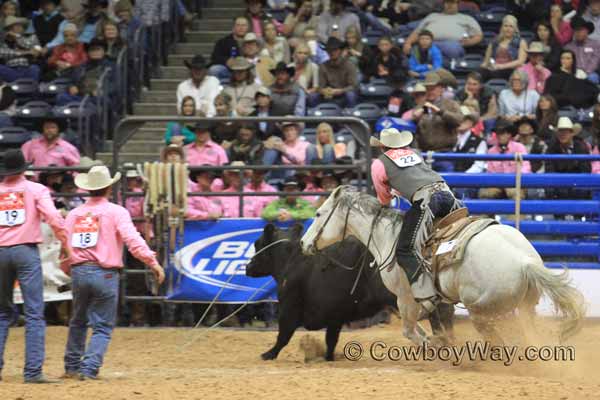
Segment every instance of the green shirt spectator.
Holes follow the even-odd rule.
[[[315,207],[308,201],[298,197],[288,195],[268,204],[262,213],[262,218],[271,221],[275,221],[276,220],[281,222],[293,220],[304,220],[314,217],[316,213]],[[283,192],[301,192],[300,183],[295,176],[287,177],[283,185]]]

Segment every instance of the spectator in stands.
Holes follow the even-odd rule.
[[[65,25],[63,33],[64,39],[64,43],[53,48],[51,57],[48,61],[48,67],[53,70],[46,79],[50,80],[61,77],[74,78],[78,68],[88,60],[87,53],[83,44],[78,39],[78,30],[75,24],[69,23]]]
[[[211,131],[213,140],[217,143],[221,144],[224,140],[231,141],[236,137],[239,126],[237,122],[230,120],[225,122],[215,122]],[[229,94],[222,92],[215,98],[214,104],[216,111],[216,116],[221,117],[232,117],[234,116],[232,108],[232,99]]]
[[[546,141],[554,135],[558,120],[558,106],[555,98],[551,95],[545,94],[540,97],[536,111],[536,120],[538,124],[538,128],[536,130],[536,135],[543,140]]]
[[[80,161],[80,154],[76,147],[61,138],[61,131],[62,121],[54,118],[45,118],[42,122],[41,131],[42,137],[32,139],[22,145],[22,151],[27,161],[38,167],[42,167],[54,164],[57,166],[71,166],[78,165]]]
[[[166,2],[162,0],[135,0],[134,13],[139,18],[144,26],[149,27],[161,24],[161,23],[169,21],[171,16],[171,2]]]
[[[529,62],[520,68],[520,69],[528,74],[528,89],[532,90],[536,90],[539,94],[543,94],[546,81],[551,75],[551,71],[544,67],[544,45],[540,42],[531,42],[527,50]]]
[[[14,0],[7,0],[2,3],[0,10],[0,29],[4,32],[5,23],[5,19],[10,16],[14,17],[18,17],[18,3]],[[2,34],[2,40],[3,38],[3,32]]]
[[[279,62],[274,69],[270,69],[270,73],[275,77],[275,82],[270,86],[271,98],[271,114],[275,116],[282,116],[289,115],[304,116],[306,105],[306,95],[303,89],[295,82],[291,79],[295,76],[295,69],[292,65],[286,66],[285,62]]]
[[[442,13],[433,13],[428,15],[410,35],[406,40],[404,46],[405,55],[409,55],[413,44],[418,40],[418,34],[421,30],[426,29],[432,32],[437,45],[445,56],[449,58],[461,58],[464,54],[464,48],[474,46],[480,43],[484,37],[481,28],[476,20],[472,17],[458,12],[458,0],[444,0],[444,9]]]
[[[84,90],[78,95],[83,96],[88,95],[93,96],[97,96],[98,83],[100,78],[106,70],[109,70],[109,75],[105,82],[109,84],[107,91],[112,100],[116,103],[118,101],[115,95],[118,87],[118,82],[121,76],[118,76],[115,64],[106,57],[106,44],[102,39],[94,38],[86,45],[87,49],[87,60],[75,74],[75,85],[70,88],[71,91],[73,87],[81,87],[76,84],[80,82]]]
[[[260,218],[265,207],[270,203],[277,200],[277,196],[249,196],[244,198],[244,217],[251,218]],[[264,179],[266,172],[265,170],[252,170],[249,177],[249,181],[243,188],[244,192],[276,192],[277,190],[272,186],[266,183]],[[261,161],[251,165],[258,166],[262,165]]]
[[[259,54],[261,50],[261,46],[258,40],[258,37],[252,32],[248,32],[244,37],[242,44],[242,51],[241,55],[249,62],[256,67],[259,62]],[[232,62],[231,58],[229,62]],[[255,73],[256,76],[256,70]]]
[[[323,175],[323,170],[308,170],[298,171],[295,176],[299,181],[300,184],[303,188],[303,192],[323,192],[321,185],[321,179]],[[300,198],[305,200],[312,204],[316,204],[321,197],[317,195],[304,195],[300,197]],[[313,166],[322,166],[323,162],[318,159],[314,159],[310,165]]]
[[[319,160],[325,165],[334,163],[337,157],[341,157],[346,155],[346,147],[344,143],[336,143],[333,130],[330,124],[324,122],[317,125],[316,140],[316,144],[307,148],[306,164],[311,165],[314,160]]]
[[[183,163],[185,159],[185,155],[183,147],[175,144],[170,144],[162,149],[160,155],[160,161],[164,163]]]
[[[531,118],[535,118],[535,111],[540,97],[537,91],[527,89],[528,85],[528,76],[524,71],[516,70],[511,75],[509,81],[510,88],[505,89],[501,91],[498,101],[499,109],[499,116],[503,117],[513,122],[524,116]]]
[[[119,31],[122,39],[125,43],[132,43],[135,38],[135,34],[137,30],[142,24],[140,19],[133,14],[133,7],[130,0],[120,0],[115,5],[113,10],[118,20]]]
[[[110,20],[107,9],[108,5],[108,0],[87,0],[87,2],[83,3],[84,13],[77,19],[77,23],[80,28],[79,40],[84,43],[89,43],[96,37],[100,30],[100,28],[104,22]]]
[[[39,183],[48,188],[52,194],[59,193],[63,182],[64,176],[68,173],[61,171],[51,170],[42,171],[39,175]],[[60,198],[54,197],[53,201],[57,209],[64,207]],[[51,168],[58,167],[58,165],[54,164],[50,164],[46,166]]]
[[[180,146],[194,142],[196,139],[194,132],[187,127],[177,122],[168,122],[166,127],[165,138],[166,145],[175,144]],[[192,117],[196,115],[195,103],[194,98],[190,96],[186,96],[183,100],[178,114],[185,117]]]
[[[539,21],[534,28],[534,34],[535,32],[534,41],[542,42],[544,50],[544,65],[552,72],[558,68],[560,64],[560,54],[562,49],[562,45],[558,41],[552,32],[552,27],[549,21]]]
[[[283,142],[279,137],[273,136],[265,142],[264,165],[272,165],[280,163],[287,165],[302,165],[306,164],[308,149],[311,145],[306,141],[300,139],[300,135],[304,128],[304,124],[293,121],[286,121],[281,124],[281,128],[283,132]]]
[[[45,47],[47,43],[53,40],[58,33],[59,27],[64,19],[58,8],[60,4],[60,0],[43,0],[39,2],[40,8],[42,12],[32,18],[32,24],[36,35],[42,47]]]
[[[535,120],[524,117],[515,123],[518,136],[516,140],[524,146],[529,154],[546,154],[547,144],[537,135],[537,124]],[[544,173],[544,161],[530,161],[532,173]]]
[[[113,21],[106,21],[101,25],[102,30],[102,34],[100,38],[106,43],[106,55],[107,59],[111,61],[116,63],[119,55],[121,51],[126,47],[126,43],[123,41],[119,32],[119,28],[117,23]]]
[[[286,39],[277,35],[277,31],[275,25],[271,22],[265,24],[264,29],[263,47],[260,53],[261,56],[271,57],[276,63],[283,62],[286,64],[291,61],[290,48]]]
[[[296,43],[303,38],[303,34],[307,28],[315,30],[317,29],[319,17],[314,11],[313,6],[313,0],[301,0],[296,2],[296,9],[294,12],[290,12],[285,18],[283,26],[283,31],[284,35],[290,38],[290,45],[297,48]]]
[[[262,218],[271,221],[278,221],[282,222],[294,220],[303,220],[314,217],[316,210],[308,201],[298,197],[297,195],[289,195],[289,194],[272,202],[262,211]],[[288,193],[299,192],[303,190],[302,186],[297,177],[291,176],[286,178],[283,185],[283,191]]]
[[[241,49],[243,40],[249,29],[249,21],[244,17],[236,17],[234,20],[234,25],[232,29],[232,33],[220,39],[216,42],[212,52],[209,71],[209,74],[220,79],[229,78],[230,74],[227,64],[228,60],[232,59],[242,54]]]
[[[246,0],[247,8],[246,7],[245,17],[249,20],[250,31],[254,32],[258,38],[262,38],[264,35],[264,27],[269,22],[273,23],[279,33],[283,33],[283,24],[278,21],[269,14],[263,10],[266,5],[266,0]]]
[[[330,10],[324,12],[320,15],[317,30],[319,42],[326,43],[332,36],[339,40],[344,40],[347,31],[350,27],[354,27],[360,34],[361,30],[360,23],[358,16],[345,8],[351,5],[351,2],[346,0],[330,0]]]
[[[468,107],[464,105],[460,107],[463,118],[457,129],[457,142],[453,149],[453,153],[472,154],[487,154],[487,144],[480,136],[476,136],[473,132],[473,127],[478,123],[480,116]],[[481,173],[485,171],[485,161],[463,160],[459,160],[454,163],[454,172],[477,173]]]
[[[346,31],[345,40],[345,48],[343,54],[343,56],[353,63],[357,67],[359,74],[366,69],[367,62],[372,55],[371,53],[370,46],[362,41],[360,34],[355,27],[351,27]],[[359,76],[359,82],[363,78]]]
[[[405,90],[406,80],[406,75],[403,70],[392,70],[391,73],[386,80],[389,85],[392,89],[392,91],[388,99],[387,106],[387,115],[390,117],[400,118],[404,113],[414,107],[414,101],[412,96]],[[424,94],[427,90],[423,87],[422,87]]]
[[[226,149],[229,161],[241,161],[247,164],[253,164],[263,159],[264,148],[263,143],[257,136],[257,127],[252,123],[241,123],[236,138],[230,142],[223,142],[222,146]]]
[[[514,69],[521,67],[526,62],[527,56],[527,43],[520,36],[518,25],[516,18],[511,15],[506,15],[503,20],[502,26],[499,33],[487,47],[483,62],[481,66],[481,72],[484,81],[491,79],[507,79]]]
[[[577,15],[571,21],[571,25],[574,31],[573,41],[566,45],[565,48],[574,52],[578,66],[587,74],[587,78],[595,84],[599,84],[599,79],[597,71],[600,64],[600,41],[589,38],[589,35],[594,32],[594,24],[586,21]]]
[[[210,133],[211,127],[209,122],[204,121],[202,122],[197,122],[193,127],[189,127],[190,130],[193,130],[196,136],[196,141],[188,145],[184,146],[186,161],[191,165],[200,165],[207,164],[215,166],[219,166],[228,163],[227,155],[224,149],[216,143],[212,141]]]
[[[435,71],[442,67],[443,59],[441,51],[433,42],[434,38],[432,33],[425,29],[418,33],[418,40],[411,50],[409,62],[409,75],[414,78],[424,79],[426,73],[428,72]]]
[[[402,119],[409,121],[417,122],[423,114],[424,110],[424,106],[427,101],[427,89],[422,83],[418,82],[412,87],[410,92],[413,102],[412,108],[406,111],[402,115]]]
[[[215,220],[221,218],[223,215],[223,206],[219,197],[192,196],[188,196],[186,215],[186,220]],[[193,188],[195,192],[212,192],[211,186],[215,177],[213,172],[209,170],[203,170],[199,171],[190,172],[190,179],[196,183]],[[201,166],[207,166],[206,164]]]
[[[590,149],[586,142],[577,135],[582,127],[576,127],[568,117],[560,117],[558,123],[556,135],[548,142],[547,154],[590,154]],[[564,160],[560,161],[554,160],[548,160],[545,164],[547,173],[591,173],[591,161],[569,160]],[[546,193],[549,198],[565,198],[576,199],[589,197],[589,190],[565,188],[557,188],[555,189],[546,189]]]
[[[550,9],[550,20],[551,30],[552,34],[561,46],[565,45],[571,41],[573,35],[573,31],[569,22],[563,18],[563,12],[561,6],[557,4],[553,4]]]
[[[308,96],[314,95],[318,91],[319,83],[319,67],[310,60],[310,49],[305,41],[299,41],[296,47],[293,55],[295,72],[294,81],[303,88]]]
[[[586,108],[592,106],[596,101],[599,92],[597,86],[588,80],[581,78],[581,76],[586,74],[577,68],[577,62],[575,53],[571,50],[565,49],[560,54],[560,69],[556,70],[548,80],[545,89],[545,93],[552,95],[556,100],[559,107],[572,106],[579,108]]]
[[[468,99],[472,99],[478,102],[481,118],[484,123],[493,123],[497,115],[497,97],[495,91],[491,88],[485,85],[484,85],[482,77],[478,72],[470,72],[467,76],[464,88],[458,91],[455,99],[461,103]]]
[[[600,41],[600,0],[589,0],[586,8],[582,15],[583,19],[590,22],[594,24],[594,33],[589,34],[592,40]]]
[[[245,57],[236,57],[228,65],[232,73],[230,84],[223,89],[223,92],[229,95],[232,99],[232,108],[237,116],[247,116],[252,113],[256,105],[255,100],[256,92],[260,86],[254,82],[254,77],[251,71],[255,68]]]
[[[224,187],[220,192],[225,193],[238,192],[242,192],[243,190],[244,183],[242,179],[242,169],[229,169],[223,171],[223,181],[225,185]],[[218,199],[221,203],[223,208],[223,218],[238,218],[243,216],[240,214],[241,198],[238,196],[219,196]],[[242,167],[246,165],[243,161],[233,161],[229,166],[236,167]]]
[[[272,105],[273,104],[271,91],[268,87],[261,86],[257,91],[255,96],[256,102],[256,109],[249,116],[264,117],[273,116]],[[263,121],[258,123],[258,131],[257,133],[261,140],[265,140],[274,135],[279,135],[279,130],[276,123]]]
[[[0,128],[14,125],[11,117],[15,115],[17,106],[17,97],[15,92],[9,84],[0,80]]]
[[[209,77],[205,58],[201,55],[196,55],[191,61],[185,60],[184,63],[190,72],[190,78],[180,83],[177,89],[177,108],[181,109],[183,98],[189,96],[194,98],[196,110],[201,112],[208,117],[215,116],[214,100],[221,90],[221,86],[219,80],[213,76]]]
[[[338,103],[343,107],[354,107],[358,99],[357,87],[358,89],[358,72],[355,66],[348,60],[342,56],[342,51],[344,47],[344,43],[335,37],[331,37],[327,42],[326,47],[330,60],[319,66],[319,94],[309,97],[309,104],[314,107],[322,98],[326,101],[332,101]]]
[[[512,154],[516,153],[527,154],[527,150],[522,144],[515,141],[514,138],[517,132],[516,128],[512,122],[507,120],[500,120],[496,125],[496,132],[497,142],[493,147],[489,149],[488,154]],[[515,188],[482,188],[479,193],[479,198],[489,199],[502,198],[507,197],[514,200],[518,194]],[[490,173],[515,173],[517,166],[515,161],[488,161],[486,170]],[[530,164],[527,160],[522,163],[522,173],[527,173],[531,172]],[[526,198],[525,190],[521,189],[520,198]]]
[[[418,122],[417,141],[420,151],[451,151],[454,147],[457,141],[456,130],[463,119],[459,104],[452,100],[442,98],[443,87],[439,75],[435,72],[430,72],[423,83],[427,90],[425,103],[423,109],[417,111],[412,115],[417,114]],[[453,163],[436,161],[433,165],[433,168],[440,171],[450,171]]]
[[[365,80],[372,78],[388,79],[392,73],[401,73],[406,74],[405,62],[402,50],[395,46],[394,45],[392,40],[390,37],[384,36],[379,39],[377,47],[372,55],[368,54],[364,59],[363,75]]]
[[[329,60],[329,56],[323,48],[318,42],[318,38],[315,30],[311,29],[306,29],[303,36],[304,41],[306,42],[310,49],[310,57],[313,62],[319,65],[324,63]]]
[[[28,19],[9,16],[4,21],[4,39],[0,47],[0,57],[5,63],[0,65],[0,79],[7,82],[12,82],[18,79],[24,78],[39,81],[40,75],[40,67],[32,62],[42,56],[42,50],[35,34],[26,34],[25,30],[29,22]]]

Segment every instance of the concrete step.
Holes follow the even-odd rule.
[[[207,42],[213,44],[218,40],[223,37],[227,35],[232,31],[228,30],[202,30],[200,31],[191,31],[186,34],[186,39],[191,43],[205,43]]]
[[[175,93],[179,84],[183,79],[151,79],[151,91],[171,91]]]
[[[171,90],[167,91],[159,91],[153,90],[151,91],[142,92],[141,97],[141,102],[146,103],[158,102],[159,103],[172,103],[176,102],[176,92]]]
[[[175,48],[175,54],[207,54],[211,54],[214,46],[214,42],[202,43],[195,43],[190,42],[186,43],[178,43]]]
[[[139,130],[132,136],[131,140],[140,141],[160,141],[164,136],[166,129],[166,123],[162,123],[162,126],[155,128],[144,128]]]
[[[162,79],[176,79],[180,81],[190,78],[190,73],[187,67],[183,66],[170,66],[168,67],[162,67],[161,70],[162,75],[161,76]]]
[[[208,8],[202,11],[202,19],[222,19],[227,18],[232,19],[238,16],[242,16],[244,13],[244,7],[230,7],[232,8]],[[222,7],[221,2],[217,1],[216,3],[221,7]]]
[[[177,115],[175,102],[170,103],[134,103],[134,114],[137,116],[144,116],[142,115],[151,116],[162,116]]]
[[[178,67],[183,66],[185,67],[184,61],[188,61],[192,59],[195,55],[196,54],[170,54],[168,58],[168,66]],[[207,52],[202,54],[208,62],[211,58],[211,52]]]
[[[159,154],[161,150],[165,145],[164,140],[138,140],[137,138],[133,138],[124,145],[121,150],[121,154],[126,153],[148,153]]]
[[[229,31],[233,26],[233,20],[228,18],[219,18],[209,19],[203,18],[205,19],[198,19],[193,22],[193,31],[198,30],[210,30]]]

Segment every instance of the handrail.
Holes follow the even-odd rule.
[[[106,82],[107,77],[111,69],[107,67],[100,76],[97,81],[98,82],[96,92],[98,100],[99,113],[101,117],[100,133],[99,137],[99,141],[98,145],[103,146],[105,142],[106,138],[106,133],[109,129],[109,120],[108,116],[109,108],[109,89]]]
[[[130,99],[130,94],[128,90],[128,56],[129,52],[128,47],[124,47],[119,53],[116,63],[116,68],[121,71],[119,75],[119,94],[121,98],[121,109],[122,115],[126,112],[127,106]]]
[[[80,103],[78,109],[78,135],[83,147],[85,155],[93,155],[94,151],[93,150],[90,128],[90,115],[86,112],[87,106],[91,101],[91,96],[88,94],[86,94]]]

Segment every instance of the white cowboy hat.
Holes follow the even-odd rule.
[[[91,191],[100,190],[110,186],[117,182],[121,177],[121,173],[117,172],[113,178],[111,178],[109,169],[105,166],[95,166],[90,169],[88,173],[82,173],[77,175],[74,180],[77,187],[81,189]]]
[[[557,128],[559,130],[563,129],[574,130],[574,125],[570,119],[571,118],[565,117],[560,117],[558,121]]]
[[[390,148],[400,148],[408,146],[413,140],[413,134],[409,131],[399,131],[394,128],[389,128],[381,131],[380,135],[380,139],[373,137],[370,138],[370,145],[373,147],[377,147],[381,145]]]

